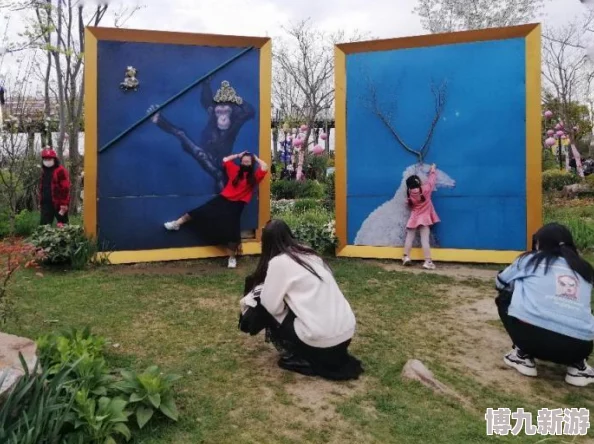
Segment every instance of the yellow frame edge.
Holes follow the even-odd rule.
[[[109,28],[87,27],[85,31],[85,121],[85,148],[84,169],[85,177],[83,219],[84,231],[92,238],[97,238],[97,172],[98,166],[97,121],[98,41],[115,41],[195,45],[200,46],[238,47],[253,46],[260,51],[259,78],[260,101],[259,106],[259,141],[258,156],[270,166],[271,161],[270,142],[267,136],[270,130],[271,108],[272,51],[270,38],[184,33]],[[130,251],[118,251],[98,253],[99,257],[107,255],[111,264],[117,264],[194,259],[225,256],[225,249],[213,246]],[[256,231],[256,240],[244,242],[242,246],[244,255],[260,254],[261,226],[267,222],[270,217],[270,200],[259,198],[258,227]],[[268,196],[270,192],[270,172],[259,186],[259,196]]]
[[[523,252],[519,251],[480,250],[460,249],[443,249],[437,248],[432,250],[432,259],[436,261],[445,262],[485,263],[500,264],[508,264],[514,261]],[[338,257],[364,258],[371,259],[401,259],[403,255],[403,248],[399,247],[385,247],[363,246],[347,245],[336,253]],[[412,260],[424,260],[423,249],[413,248],[410,256]]]
[[[541,24],[529,24],[520,26],[473,31],[459,32],[340,44],[335,46],[335,88],[336,92],[335,141],[335,171],[336,233],[338,240],[336,255],[340,257],[350,257],[388,259],[400,259],[403,254],[403,247],[381,247],[348,245],[347,240],[347,157],[346,100],[346,54],[392,50],[472,42],[521,38],[525,38],[526,80],[526,243],[527,250],[531,244],[532,235],[542,224],[541,122],[540,75],[541,50],[540,46]],[[432,252],[433,260],[447,262],[504,263],[512,262],[521,252],[515,251],[447,249],[434,248]],[[411,259],[418,260],[423,258],[422,250],[414,248],[411,252]]]

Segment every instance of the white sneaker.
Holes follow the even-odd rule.
[[[426,260],[423,265],[423,268],[429,270],[435,270],[436,268],[435,264],[430,260]]]
[[[233,269],[235,269],[237,266],[237,261],[235,257],[229,257],[228,262],[228,268]]]
[[[169,231],[177,231],[180,229],[180,225],[176,222],[178,221],[172,221],[170,222],[166,222],[164,225],[165,229],[166,229]]]
[[[527,355],[523,355],[521,351],[515,346],[503,359],[505,364],[510,367],[515,369],[524,376],[537,377],[537,371],[534,360]]]
[[[586,361],[570,366],[567,369],[565,381],[569,384],[575,386],[584,387],[590,384],[594,383],[594,369],[588,365]]]
[[[404,256],[402,260],[402,265],[405,266],[410,266],[412,263],[411,259],[407,256]]]

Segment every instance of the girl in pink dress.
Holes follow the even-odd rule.
[[[427,181],[424,185],[417,175],[409,176],[406,181],[407,191],[407,201],[408,205],[411,210],[411,214],[406,227],[407,231],[404,249],[403,265],[410,265],[411,263],[409,256],[417,231],[419,230],[425,261],[422,267],[429,270],[433,270],[436,268],[431,258],[430,243],[430,227],[439,222],[440,220],[435,210],[431,200],[431,196],[436,184],[436,166],[432,164]]]

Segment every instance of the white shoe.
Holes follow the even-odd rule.
[[[503,359],[505,364],[510,367],[515,369],[524,376],[535,377],[537,376],[537,371],[534,360],[527,355],[523,355],[521,351],[515,346]]]
[[[594,383],[594,369],[588,365],[586,361],[584,361],[581,363],[575,364],[567,368],[567,372],[565,380],[568,384],[580,387],[584,387],[590,384]]]
[[[170,221],[172,222],[166,222],[164,225],[165,229],[166,229],[169,231],[177,231],[180,229],[180,225],[175,221]]]
[[[233,269],[235,269],[237,266],[237,261],[235,257],[229,257],[228,262],[228,268]]]
[[[426,260],[423,265],[423,268],[429,270],[435,270],[436,268],[435,264],[430,260]]]
[[[411,260],[408,256],[404,256],[402,260],[402,265],[404,266],[408,266],[412,265],[412,261]]]

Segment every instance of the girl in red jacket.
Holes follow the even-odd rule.
[[[257,186],[265,177],[269,166],[256,156],[247,152],[231,155],[223,159],[223,164],[229,180],[220,194],[205,204],[185,214],[177,220],[165,223],[165,228],[170,231],[177,231],[183,225],[189,222],[199,232],[201,237],[211,245],[224,245],[230,252],[228,268],[237,268],[236,255],[241,244],[240,220],[245,205],[250,202],[254,191]],[[240,166],[235,163],[236,159],[240,159]],[[260,168],[255,168],[257,163]]]
[[[68,213],[70,198],[70,184],[68,172],[64,167],[60,165],[56,152],[51,147],[47,147],[42,150],[41,156],[42,158],[42,171],[40,187],[40,191],[41,225],[51,225],[55,218],[59,224],[68,224]]]

